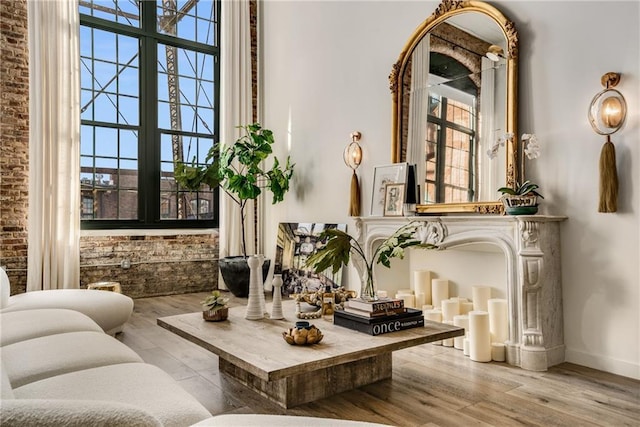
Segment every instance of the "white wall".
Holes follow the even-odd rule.
[[[537,133],[542,145],[542,157],[528,164],[527,177],[540,182],[544,196],[542,212],[569,216],[561,228],[565,338],[568,361],[640,379],[640,137],[638,116],[640,93],[640,2],[564,2],[506,1],[492,2],[517,24],[520,43],[520,132]],[[350,171],[342,162],[342,151],[349,141],[349,133],[357,129],[363,133],[364,162],[360,169],[364,213],[370,196],[373,167],[390,161],[391,97],[388,88],[388,74],[406,40],[418,24],[439,5],[434,1],[323,1],[265,1],[262,12],[262,44],[263,124],[274,130],[282,155],[288,150],[296,164],[295,188],[283,203],[268,211],[266,242],[274,241],[278,221],[352,222],[348,216]],[[585,116],[591,98],[600,90],[600,76],[609,70],[623,73],[619,89],[627,98],[629,115],[626,127],[613,137],[617,151],[620,186],[619,213],[598,214],[598,160],[603,140],[592,131]],[[483,257],[464,256],[470,270],[483,268]],[[402,280],[407,280],[407,261],[394,266]]]

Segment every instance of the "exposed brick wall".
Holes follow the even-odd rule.
[[[81,287],[85,288],[90,283],[102,281],[119,281],[123,293],[134,298],[195,292],[210,291],[218,288],[218,234],[201,235],[137,236],[107,236],[103,237],[85,236],[81,237],[81,269],[80,273]],[[127,269],[121,268],[121,262],[126,259],[130,261],[131,267]]]
[[[29,127],[28,108],[29,72],[28,65],[27,8],[26,0],[2,0],[0,4],[0,265],[6,266],[12,286],[12,293],[24,292],[26,288],[28,187],[28,149]]]

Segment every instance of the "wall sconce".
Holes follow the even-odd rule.
[[[350,206],[349,215],[352,216],[360,216],[360,191],[358,179],[356,172],[356,170],[362,162],[362,150],[358,142],[361,140],[361,132],[355,131],[350,134],[352,141],[345,149],[343,154],[343,158],[347,166],[352,169],[353,172],[351,182]]]
[[[601,135],[606,135],[606,141],[602,149],[599,164],[600,182],[599,186],[600,194],[598,212],[617,212],[618,182],[615,152],[615,148],[611,140],[611,135],[621,129],[626,118],[626,101],[622,94],[614,88],[620,81],[620,73],[608,72],[602,76],[601,83],[605,88],[594,97],[589,107],[588,116],[589,121],[595,132]]]
[[[495,45],[490,45],[485,55],[487,58],[494,62],[498,62],[501,58],[505,58],[504,54],[504,50],[499,46]]]

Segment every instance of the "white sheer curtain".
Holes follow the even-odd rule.
[[[29,87],[30,132],[29,143],[29,206],[28,265],[27,290],[66,288],[79,288],[79,277],[80,192],[79,184],[80,100],[79,47],[79,21],[77,0],[57,1],[44,1],[28,0],[29,63],[30,82]]]
[[[429,99],[429,84],[431,83],[429,78],[430,58],[430,40],[426,36],[416,47],[411,57],[412,62],[411,67],[411,92],[408,125],[408,130],[407,159],[412,159],[416,164],[416,177],[421,177],[417,183],[423,188],[422,194],[426,194],[425,184],[422,180],[426,175],[426,161],[427,120]],[[420,200],[419,203],[425,202]]]
[[[226,0],[222,2],[221,45],[221,111],[220,142],[230,144],[240,136],[241,131],[235,127],[251,123],[252,117],[250,14],[248,0]],[[220,257],[242,255],[242,240],[240,215],[238,205],[221,191],[220,200]],[[253,254],[254,228],[253,206],[247,205],[246,234],[248,254]]]
[[[496,188],[500,186],[498,179],[500,168],[498,160],[492,161],[488,157],[487,152],[500,135],[498,133],[499,124],[495,123],[496,111],[495,104],[496,100],[495,95],[495,88],[496,74],[493,61],[483,57],[482,64],[480,106],[481,125],[479,131],[480,137],[478,143],[478,169],[479,173],[477,178],[478,186],[477,190],[478,200],[491,200],[495,199]]]

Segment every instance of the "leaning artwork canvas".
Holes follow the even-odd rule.
[[[342,268],[335,274],[329,269],[319,273],[315,273],[312,268],[306,265],[307,259],[326,244],[326,239],[321,239],[320,234],[326,229],[338,229],[346,232],[346,224],[302,223],[280,223],[278,229],[274,274],[282,274],[283,281],[282,294],[287,296],[305,291],[313,292],[319,289],[329,286],[333,289],[339,288],[342,284]]]

